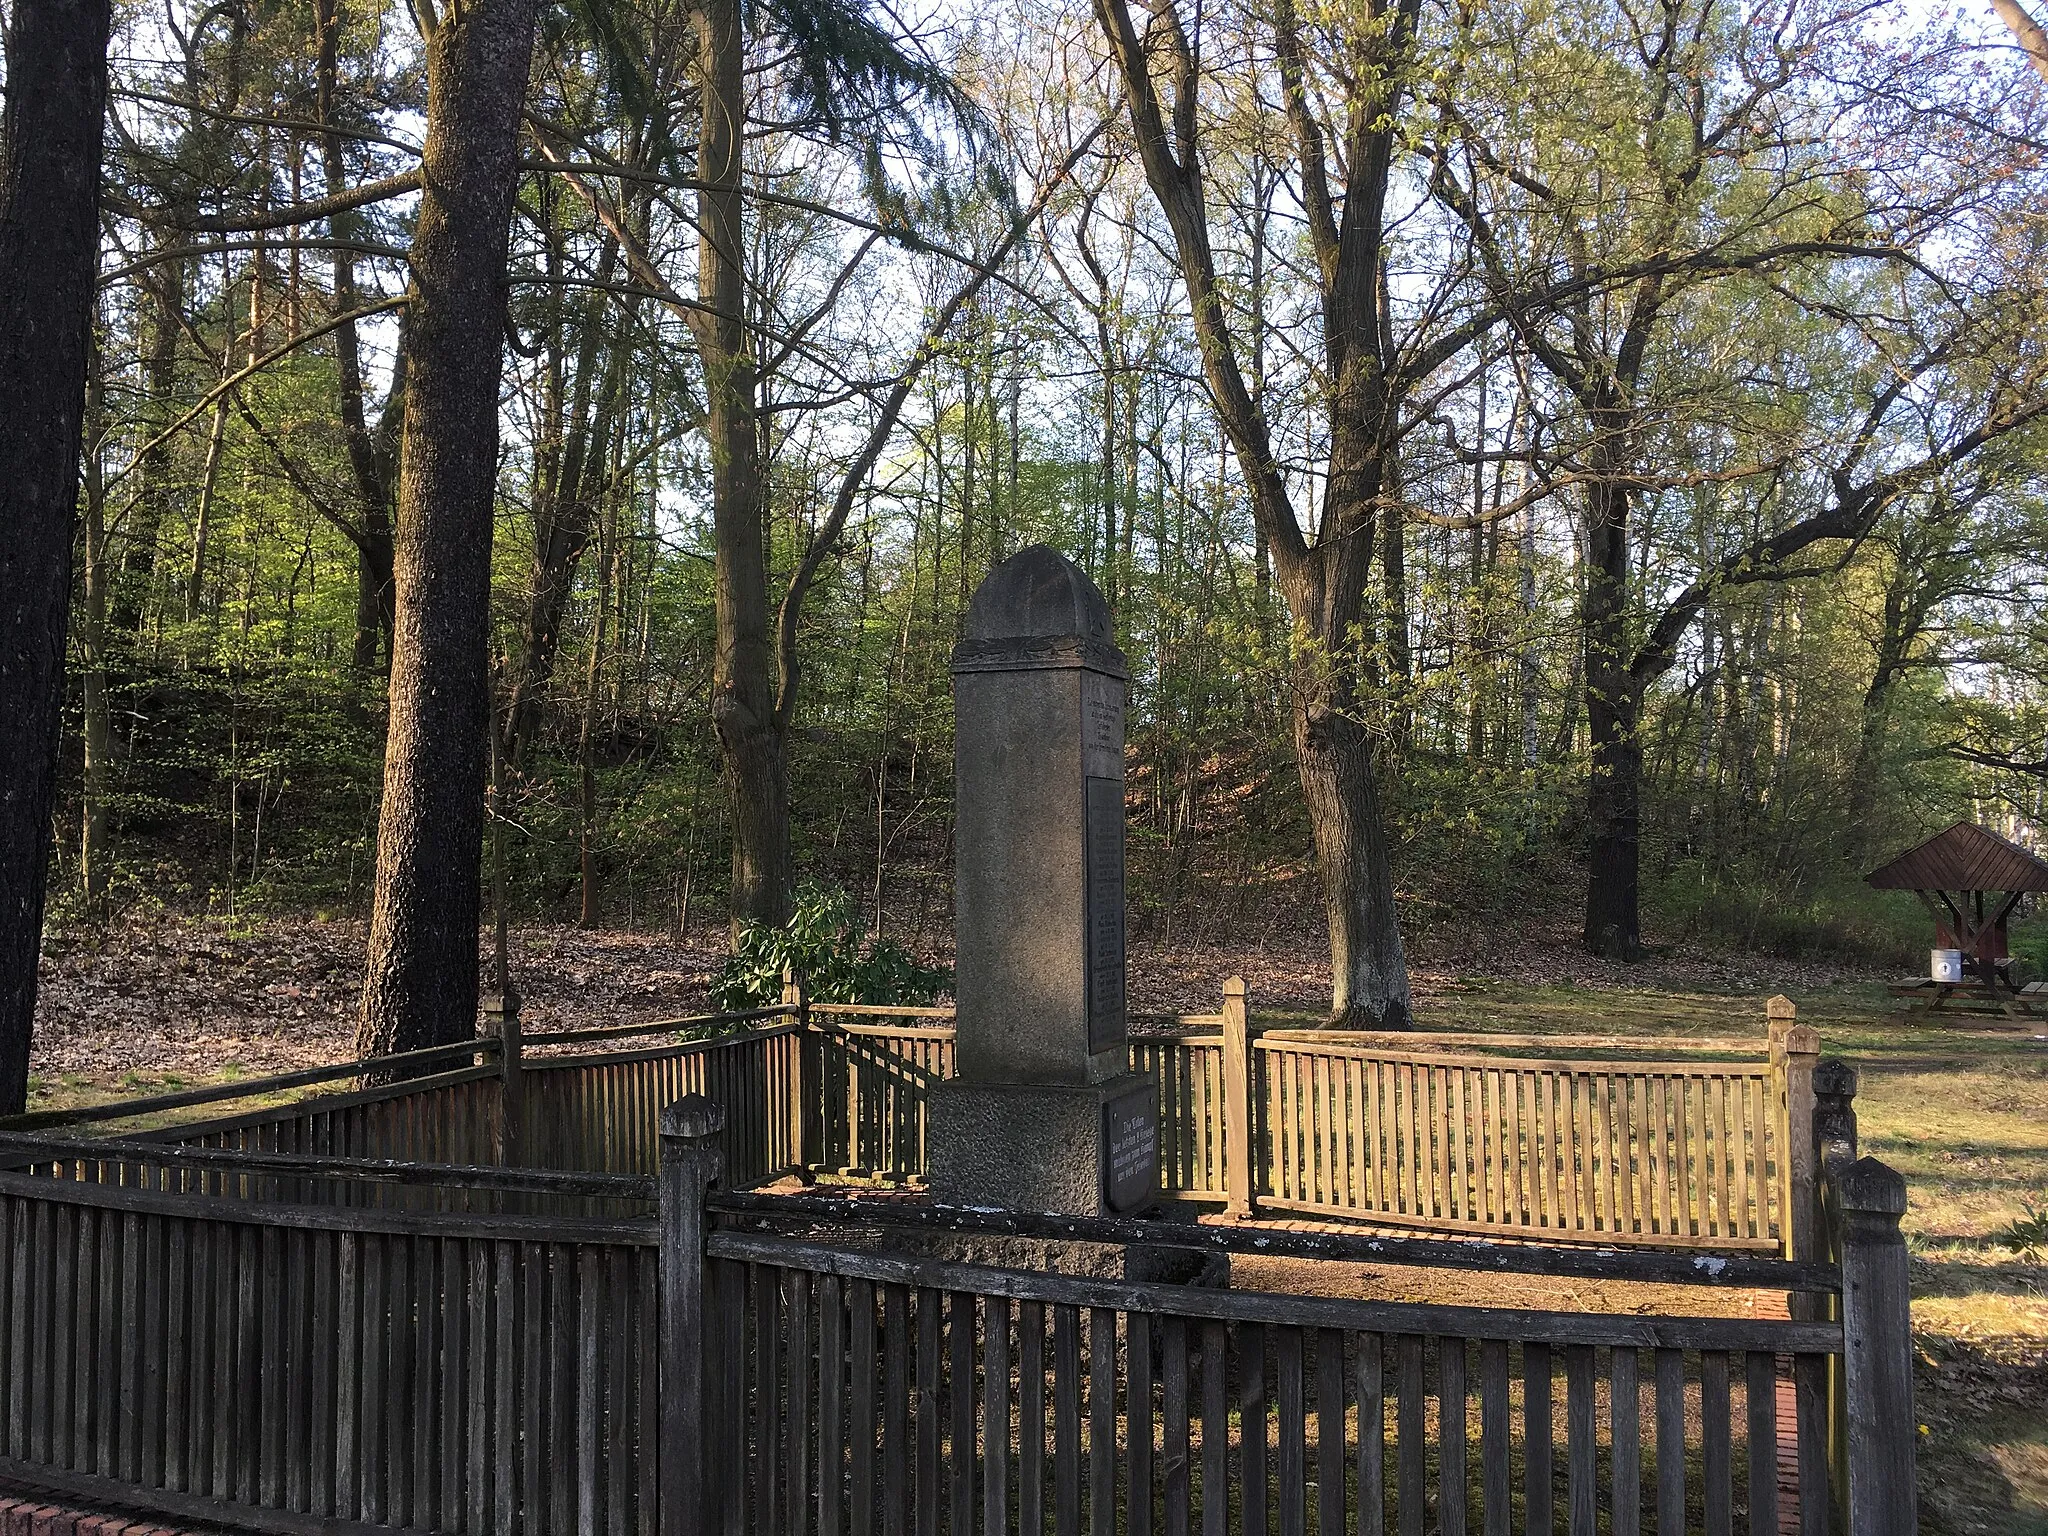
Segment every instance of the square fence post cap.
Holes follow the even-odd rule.
[[[1906,1182],[1903,1175],[1878,1159],[1866,1156],[1859,1159],[1840,1174],[1837,1185],[1844,1208],[1848,1211],[1880,1215],[1896,1219],[1905,1213],[1908,1203]]]
[[[1859,1084],[1859,1075],[1855,1066],[1842,1058],[1830,1057],[1818,1063],[1814,1070],[1813,1084],[1816,1095],[1852,1098],[1856,1095]]]
[[[1783,1044],[1785,1052],[1790,1055],[1818,1056],[1820,1050],[1819,1033],[1810,1026],[1796,1025],[1785,1032]]]
[[[660,1131],[662,1136],[701,1140],[722,1132],[726,1124],[726,1109],[699,1093],[692,1093],[665,1106],[660,1114]]]
[[[1797,1014],[1796,1006],[1790,998],[1781,994],[1770,997],[1767,1001],[1766,1006],[1767,1018],[1774,1020],[1788,1020],[1796,1018]]]

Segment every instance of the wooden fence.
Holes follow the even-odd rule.
[[[1598,1055],[1519,1054],[1536,1041],[1252,1029],[1242,982],[1230,983],[1219,1014],[1181,1017],[1171,1029],[1132,1037],[1131,1066],[1158,1084],[1163,1197],[1218,1204],[1239,1217],[1266,1211],[1454,1232],[1523,1234],[1553,1240],[1811,1255],[1817,1171],[1811,1152],[1812,1076],[1819,1041],[1775,999],[1767,1041],[1682,1044],[1602,1042]],[[955,1069],[950,1010],[808,1004],[795,988],[784,1005],[737,1015],[469,1042],[414,1055],[418,1065],[452,1069],[142,1134],[143,1138],[222,1149],[649,1174],[656,1168],[658,1107],[699,1092],[726,1108],[729,1180],[745,1186],[790,1173],[914,1183],[924,1177],[927,1101]],[[281,1079],[103,1107],[78,1118],[103,1119],[267,1089]],[[405,1187],[339,1188],[335,1196],[391,1207],[445,1199]],[[590,1047],[688,1027],[722,1029],[714,1038],[589,1053]],[[364,1065],[297,1075],[331,1078]]]
[[[1301,1234],[1232,1226],[1070,1220],[711,1190],[725,1165],[802,1128],[757,1107],[756,1130],[732,1137],[725,1109],[695,1094],[660,1115],[659,1175],[448,1166],[298,1150],[0,1133],[0,1300],[0,1476],[169,1518],[280,1532],[935,1532],[1446,1531],[1676,1529],[1821,1532],[1845,1502],[1851,1536],[1902,1536],[1913,1527],[1911,1374],[1899,1179],[1855,1152],[1846,1097],[1830,1122],[1826,1265],[1737,1254],[1703,1267],[1693,1254]],[[1410,1263],[1795,1292],[1795,1320],[1471,1310],[1112,1282],[949,1263],[901,1227],[1181,1245],[1379,1265]],[[780,1025],[666,1061],[790,1062],[799,1033]],[[600,1086],[564,1111],[633,1118],[646,1101]],[[440,1209],[400,1209],[339,1189],[439,1191]],[[753,1067],[703,1067],[704,1080],[750,1097]],[[661,1218],[566,1216],[577,1200]],[[644,1140],[600,1143],[629,1163]],[[482,1208],[511,1199],[545,1214]]]
[[[157,1116],[186,1105],[265,1095],[304,1076],[381,1078],[401,1066],[469,1058],[453,1070],[349,1089],[230,1115],[128,1132],[124,1142],[349,1161],[391,1161],[463,1167],[500,1166],[649,1175],[658,1163],[658,1107],[693,1092],[723,1105],[729,1118],[722,1138],[732,1182],[751,1185],[792,1169],[803,1110],[792,1092],[806,1039],[780,1007],[739,1014],[531,1036],[508,1052],[496,1037],[303,1074],[111,1104],[76,1113],[29,1115],[0,1124],[25,1129]],[[185,1193],[407,1208],[555,1211],[565,1215],[644,1214],[644,1208],[605,1199],[527,1195],[365,1179],[260,1178],[186,1162],[174,1186]],[[165,1163],[128,1153],[45,1162],[40,1171],[97,1182],[169,1188]],[[532,1054],[708,1025],[743,1031],[700,1040],[593,1054]]]
[[[802,1103],[816,1124],[803,1145],[802,1165],[810,1170],[863,1179],[902,1179],[921,1177],[926,1166],[926,1111],[931,1088],[955,1073],[951,1009],[890,1009],[888,1024],[861,1023],[872,1011],[848,1005],[802,1004],[800,994],[791,1000],[809,1016]]]
[[[1369,1532],[1601,1532],[1826,1533],[1837,1506],[1853,1536],[1914,1530],[1910,1348],[1899,1176],[1870,1161],[1840,1170],[1841,1266],[1816,1310],[1840,1307],[1841,1320],[1545,1312],[1370,1302],[1104,1280],[949,1262],[933,1255],[932,1227],[1039,1232],[1044,1222],[865,1203],[868,1221],[924,1228],[914,1245],[873,1236],[823,1242],[773,1231],[778,1200],[698,1195],[715,1170],[711,1108],[683,1107],[663,1176],[665,1283],[663,1443],[704,1447],[663,1489],[664,1532],[1007,1533]],[[1608,1278],[1672,1274],[1658,1254],[1600,1254]],[[1140,1222],[1067,1220],[1059,1230],[1081,1239],[1127,1242]],[[1815,1289],[1813,1266],[1736,1259],[1798,1290]],[[1205,1245],[1269,1250],[1270,1238],[1208,1226]],[[1840,1419],[1812,1414],[1832,1370],[1847,1384]],[[1528,1249],[1488,1256],[1509,1272],[1549,1263]],[[815,1230],[822,1202],[794,1201],[785,1219]],[[1374,1260],[1404,1262],[1404,1239],[1372,1240]],[[1842,1480],[1830,1491],[1831,1444],[1841,1449]],[[1802,1408],[1782,1414],[1781,1378]]]
[[[1267,1150],[1257,1203],[1264,1208],[1367,1217],[1377,1222],[1469,1231],[1521,1228],[1551,1236],[1723,1248],[1777,1248],[1780,1202],[1773,1178],[1773,1083],[1770,1063],[1562,1061],[1374,1049],[1276,1034],[1255,1039],[1258,1133]]]
[[[1320,1031],[1252,1030],[1243,983],[1232,981],[1218,1015],[1182,1017],[1171,1030],[1132,1036],[1131,1066],[1159,1084],[1162,1192],[1167,1198],[1217,1202],[1241,1217],[1268,1210],[1458,1232],[1518,1232],[1551,1240],[1798,1253],[1793,1229],[1813,1206],[1816,1166],[1792,1152],[1811,1141],[1811,1074],[1820,1046],[1812,1030],[1795,1028],[1790,1003],[1773,999],[1767,1037],[1756,1042],[1601,1041],[1588,1059],[1508,1053],[1545,1042],[1484,1037],[1361,1036]],[[899,1010],[812,1005],[802,1009],[813,1033],[826,1131],[804,1160],[813,1171],[901,1181],[923,1177],[925,1099],[952,1070],[950,1010],[918,1009],[910,1026],[883,1023]]]
[[[653,1224],[423,1213],[233,1200],[7,1173],[0,1184],[0,1475],[96,1502],[137,1506],[170,1517],[273,1531],[628,1532],[654,1528],[656,1268]],[[563,1186],[528,1175],[532,1193],[554,1198]],[[640,1179],[629,1190],[644,1202],[653,1189]]]

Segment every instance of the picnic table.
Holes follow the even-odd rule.
[[[2002,979],[1989,984],[1974,976],[1953,982],[1938,982],[1926,977],[1893,982],[1887,988],[1890,996],[1908,1001],[1910,1011],[1992,1014],[2024,1018],[2048,1017],[2048,982],[2037,981],[2016,987]]]
[[[2048,1010],[2048,985],[2038,982],[2019,985],[2008,945],[2008,921],[2030,893],[2048,890],[2048,863],[2031,851],[1975,823],[1958,822],[1865,876],[1867,884],[1878,889],[1910,890],[1929,911],[1935,922],[1935,949],[1959,952],[1963,972],[1959,979],[1915,978],[1891,984],[1889,994],[1907,1001],[1914,1011],[1988,1013],[2032,1018]]]

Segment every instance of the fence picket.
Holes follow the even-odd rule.
[[[1554,1498],[1552,1372],[1550,1345],[1540,1342],[1525,1343],[1523,1353],[1524,1399],[1524,1503],[1527,1529],[1532,1535],[1554,1531]]]
[[[1116,1383],[1116,1312],[1108,1307],[1091,1308],[1088,1320],[1088,1524],[1090,1530],[1104,1536],[1114,1536],[1117,1432]],[[1138,1433],[1139,1415],[1135,1403],[1127,1407],[1130,1435]]]
[[[1010,1303],[1007,1298],[991,1296],[984,1302],[984,1318],[983,1515],[983,1536],[1007,1536],[1011,1445],[1010,1382]]]
[[[1505,1340],[1484,1340],[1480,1346],[1481,1398],[1481,1443],[1483,1526],[1484,1536],[1508,1536],[1511,1523],[1511,1465],[1512,1427],[1510,1414],[1509,1347]]]
[[[1640,1529],[1640,1506],[1641,1490],[1639,1358],[1635,1349],[1614,1348],[1610,1363],[1611,1464],[1610,1469],[1611,1526],[1614,1536],[1636,1536]]]
[[[1439,1467],[1438,1528],[1442,1536],[1465,1536],[1468,1497],[1466,1347],[1463,1339],[1442,1336],[1435,1341],[1438,1358],[1438,1431]]]
[[[918,1291],[916,1301],[915,1501],[914,1528],[918,1536],[936,1536],[940,1506],[940,1432],[939,1405],[943,1373],[941,1348],[942,1320],[938,1294],[925,1289]]]
[[[1202,1469],[1201,1486],[1202,1536],[1227,1536],[1230,1501],[1228,1483],[1229,1407],[1227,1377],[1227,1328],[1220,1320],[1209,1320],[1202,1323],[1200,1346],[1201,1376],[1200,1404]]]

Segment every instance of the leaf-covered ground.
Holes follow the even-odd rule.
[[[2048,1207],[2048,1025],[1927,1025],[1896,1014],[1874,979],[1753,956],[1680,952],[1632,967],[1590,960],[1563,932],[1441,930],[1418,941],[1412,954],[1419,1021],[1427,1028],[1523,1033],[1761,1035],[1763,997],[1789,992],[1830,1051],[1854,1058],[1864,1074],[1858,1104],[1864,1149],[1897,1165],[1908,1177],[1922,1458],[1923,1527],[1932,1531],[2048,1536],[2048,1230],[2028,1246],[2014,1226]],[[347,1058],[364,936],[357,923],[280,920],[245,924],[173,920],[58,936],[46,949],[31,1107],[46,1108]],[[681,944],[661,935],[540,927],[514,934],[514,967],[529,1030],[668,1017],[701,1009],[723,945],[722,930],[702,927]],[[1167,1013],[1214,1010],[1224,976],[1245,975],[1256,1011],[1310,1023],[1327,1001],[1328,978],[1313,937],[1275,936],[1188,950],[1134,943],[1130,960],[1133,1010]]]
[[[144,1078],[232,1071],[253,1075],[346,1058],[353,1048],[353,1015],[361,983],[364,930],[358,921],[162,919],[54,934],[45,948],[32,1069],[47,1104],[84,1091],[138,1087]],[[1590,958],[1563,933],[1488,930],[1440,930],[1416,943],[1412,972],[1420,1021],[1433,1028],[1597,1029],[1658,1027],[1702,1033],[1761,1032],[1761,994],[1824,988],[1841,978],[1829,967],[1685,951],[1635,967]],[[705,925],[679,943],[666,934],[549,926],[517,930],[509,947],[529,1031],[653,1019],[702,1010],[723,951],[723,929]],[[1256,1010],[1311,1021],[1329,1000],[1326,946],[1317,934],[1277,932],[1255,941],[1217,943],[1198,950],[1137,941],[1130,956],[1131,1007],[1151,1013],[1213,1012],[1226,976],[1244,975]]]

